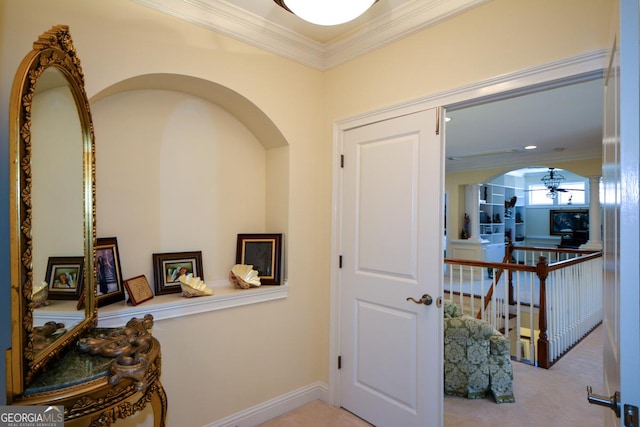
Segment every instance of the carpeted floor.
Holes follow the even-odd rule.
[[[290,412],[260,425],[260,427],[369,427],[372,425],[345,410],[332,407],[318,400]]]
[[[587,386],[593,386],[594,393],[603,394],[604,390],[602,359],[602,326],[599,326],[567,354],[548,370],[534,367],[513,361],[515,404],[495,404],[491,398],[479,400],[470,400],[453,397],[445,397],[445,426],[464,427],[468,426],[479,427],[504,425],[524,427],[554,426],[573,427],[602,427],[606,408],[590,405],[587,401]]]
[[[507,426],[530,427],[550,426],[577,427],[601,427],[607,408],[588,404],[586,386],[593,386],[594,393],[603,394],[602,343],[602,327],[599,326],[549,370],[529,366],[522,363],[514,362],[514,391],[517,403],[497,405],[491,397],[485,399],[475,400],[446,396],[444,400],[445,427],[484,427]],[[371,425],[343,409],[334,408],[318,400],[263,424],[262,427],[365,427]]]

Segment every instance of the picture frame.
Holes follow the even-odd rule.
[[[49,257],[48,260],[45,280],[48,285],[48,299],[53,300],[78,300],[82,295],[84,283],[84,258],[80,256],[76,257]]]
[[[281,285],[282,255],[282,234],[238,234],[237,241],[236,260],[236,264],[240,264],[253,265],[253,267],[258,273],[262,285]]]
[[[194,251],[190,252],[153,253],[155,295],[178,293],[182,290],[179,280],[180,275],[191,273],[195,277],[200,277],[203,281],[202,251]]]
[[[95,250],[96,254],[95,264],[97,280],[97,284],[96,299],[98,307],[124,300],[124,291],[119,253],[116,237],[97,238]]]
[[[589,209],[564,209],[562,210],[550,210],[549,223],[549,235],[564,235],[571,234],[577,230],[589,230]]]
[[[151,299],[154,297],[153,291],[145,275],[140,275],[125,280],[124,283],[125,288],[128,294],[129,300],[133,306],[135,306]]]

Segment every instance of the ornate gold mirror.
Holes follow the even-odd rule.
[[[56,26],[39,37],[20,65],[15,76],[10,101],[10,178],[12,348],[7,351],[7,393],[10,399],[23,393],[35,375],[42,370],[85,332],[97,325],[97,308],[95,302],[94,244],[95,240],[95,171],[93,126],[87,97],[84,88],[84,75],[67,26]],[[47,303],[43,303],[41,289],[50,294]]]

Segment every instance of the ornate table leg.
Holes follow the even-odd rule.
[[[151,396],[151,404],[153,409],[154,415],[154,427],[165,427],[166,422],[167,406],[167,399],[166,394],[160,382],[156,381],[150,386],[152,395]]]

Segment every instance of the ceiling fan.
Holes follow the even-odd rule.
[[[553,199],[557,198],[558,193],[562,192],[583,191],[585,190],[572,189],[568,189],[560,188],[560,183],[565,180],[565,177],[561,174],[555,171],[555,168],[549,168],[547,174],[542,177],[541,180],[546,188],[547,192],[546,197]]]

